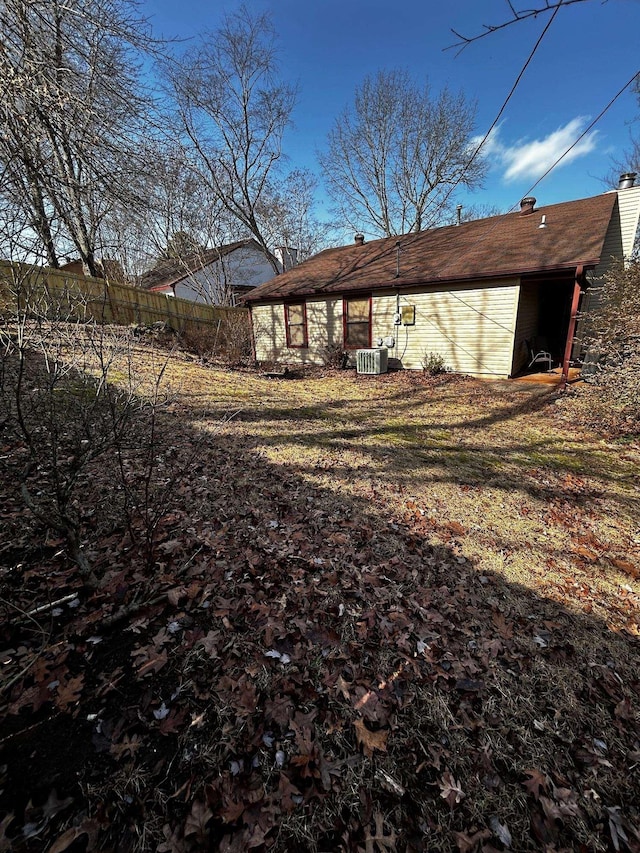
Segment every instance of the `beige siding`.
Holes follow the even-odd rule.
[[[256,352],[257,361],[277,361],[282,359],[282,353],[287,352],[283,305],[281,303],[265,305],[251,306],[252,326]]]
[[[620,197],[614,206],[610,222],[608,227],[603,246],[600,263],[590,275],[595,279],[600,278],[614,264],[616,259],[621,260],[624,256],[620,214]]]
[[[636,236],[640,214],[640,186],[617,191],[617,202],[614,206],[611,219],[604,242],[600,263],[593,272],[594,278],[598,278],[609,270],[616,260],[629,259],[632,253]]]
[[[631,257],[635,243],[640,215],[640,185],[623,190],[617,190],[617,202],[614,206],[611,219],[604,242],[600,265],[588,273],[589,287],[588,294],[582,301],[579,312],[583,315],[597,310],[600,302],[600,295],[604,277],[615,265],[616,261],[627,260]],[[579,319],[576,334],[577,342],[574,346],[574,353],[578,351],[582,339],[583,329]]]
[[[537,284],[525,283],[520,285],[520,291],[513,357],[512,376],[528,365],[530,359],[526,344],[527,340],[532,341],[537,336],[539,317],[539,290]]]
[[[431,352],[440,354],[452,370],[479,376],[486,375],[507,376],[511,374],[514,336],[520,285],[516,279],[504,282],[488,283],[481,287],[477,285],[455,285],[442,289],[434,288],[401,295],[400,305],[415,305],[416,321],[414,326],[393,326],[393,317],[396,312],[396,294],[374,295],[373,308],[373,340],[394,334],[397,345],[389,351],[390,357],[399,359],[405,368],[420,369],[424,355]]]
[[[635,187],[618,191],[618,201],[620,213],[620,226],[622,238],[622,247],[625,259],[629,259],[633,250],[637,232],[640,215],[640,185]]]
[[[342,298],[326,298],[306,300],[308,348],[288,348],[286,342],[286,334],[283,303],[252,306],[253,331],[256,348],[256,357],[258,361],[274,361],[286,363],[324,364],[326,347],[333,344],[342,346]]]
[[[372,310],[373,320],[372,341],[393,335],[397,344],[389,350],[389,357],[399,359],[405,369],[421,369],[423,357],[428,352],[439,353],[453,371],[479,375],[509,376],[512,369],[514,335],[520,288],[517,279],[483,286],[456,285],[443,289],[432,288],[412,293],[402,293],[400,305],[414,305],[416,321],[414,326],[395,326],[393,320],[396,309],[396,295],[392,293],[374,294]],[[323,349],[331,344],[342,346],[342,298],[307,300],[308,349],[287,348],[283,304],[259,305],[251,308],[258,361],[323,364]]]

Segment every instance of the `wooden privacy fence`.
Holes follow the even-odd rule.
[[[151,325],[161,321],[182,334],[212,333],[222,343],[226,340],[250,335],[249,311],[245,308],[216,307],[148,291],[122,284],[109,284],[104,280],[66,272],[50,268],[0,261],[0,312],[18,309],[54,319],[94,320],[106,324],[129,325]]]

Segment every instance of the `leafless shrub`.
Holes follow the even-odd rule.
[[[428,352],[425,351],[421,361],[422,366],[424,373],[433,376],[449,372],[450,368],[446,364],[444,357],[440,353]]]
[[[234,311],[226,314],[222,322],[221,329],[222,342],[221,349],[223,355],[230,365],[235,366],[246,364],[252,359],[253,350],[250,325],[248,315],[243,311]]]
[[[321,349],[320,353],[323,365],[330,368],[344,368],[346,365],[347,355],[339,344],[329,344]]]
[[[220,323],[216,326],[190,326],[181,333],[180,338],[181,344],[184,349],[197,355],[203,360],[215,357],[218,354],[221,341]]]
[[[637,433],[640,414],[640,320],[640,260],[636,259],[626,266],[619,264],[604,277],[598,308],[585,318],[586,324],[585,342],[589,361],[594,361],[596,370],[589,378],[595,387],[590,396],[589,420],[604,425],[614,432]]]
[[[173,476],[159,466],[163,451],[157,420],[166,401],[163,378],[169,356],[147,349],[148,365],[143,373],[132,363],[136,340],[130,328],[103,325],[90,316],[79,294],[72,299],[49,296],[42,284],[43,270],[16,264],[3,269],[2,290],[5,322],[0,329],[0,400],[4,433],[15,451],[2,461],[7,482],[14,482],[32,518],[34,538],[45,540],[51,533],[64,541],[67,555],[78,568],[83,584],[92,589],[101,584],[90,557],[91,540],[108,528],[127,528],[132,539],[141,542],[147,560],[151,560],[156,529],[165,504],[167,484]]]
[[[236,366],[248,363],[252,356],[252,342],[248,316],[245,311],[231,310],[221,316],[216,325],[193,325],[186,328],[180,335],[181,344],[188,351],[196,354],[203,360],[221,359],[232,366]]]

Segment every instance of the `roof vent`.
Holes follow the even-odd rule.
[[[536,197],[526,197],[521,200],[520,205],[520,215],[528,215],[533,213],[534,208],[536,201]]]
[[[365,240],[364,234],[360,233],[356,233],[354,237],[355,243],[357,245],[363,245]]]
[[[635,180],[637,173],[633,172],[625,173],[620,176],[618,185],[618,189],[625,189],[630,188],[634,186]]]

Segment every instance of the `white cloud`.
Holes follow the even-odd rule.
[[[537,179],[549,169],[570,147],[582,132],[588,120],[586,117],[576,117],[544,138],[533,140],[522,139],[511,145],[504,144],[500,138],[500,127],[493,130],[481,150],[482,155],[496,162],[505,169],[504,180],[510,182],[519,179]],[[559,165],[565,165],[595,150],[598,131],[590,131],[567,153]],[[481,137],[474,141],[479,144]]]
[[[504,147],[499,139],[501,123],[492,129],[484,142],[480,151],[480,155],[486,158],[493,157],[501,157]],[[481,134],[472,138],[470,144],[471,149],[474,151],[484,138]]]

